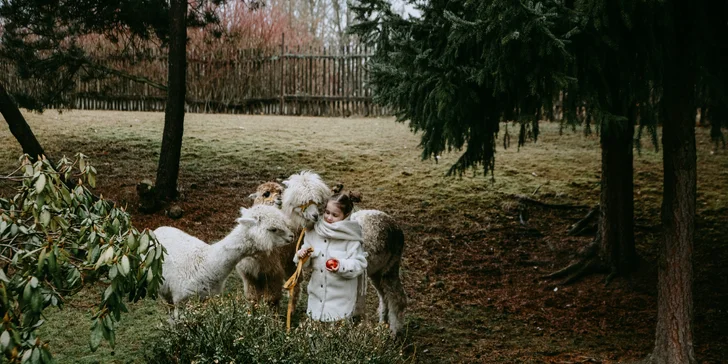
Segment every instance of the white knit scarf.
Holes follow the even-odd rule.
[[[358,222],[350,220],[348,216],[346,219],[329,224],[322,219],[315,224],[314,228],[317,233],[323,237],[333,239],[356,241],[360,242],[363,240],[362,229]]]

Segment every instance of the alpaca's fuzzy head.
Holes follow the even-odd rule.
[[[247,228],[246,235],[248,241],[252,241],[254,245],[252,250],[260,252],[268,252],[275,248],[291,243],[294,237],[288,226],[287,217],[276,207],[264,205],[258,205],[247,209],[241,207],[241,217],[236,220],[238,224],[245,226]]]
[[[319,210],[329,198],[331,195],[331,191],[318,174],[308,171],[303,171],[293,175],[283,182],[286,188],[282,197],[282,211],[289,216],[294,226],[309,227],[319,219]]]
[[[253,199],[253,205],[268,205],[272,206],[281,207],[282,201],[283,186],[275,182],[265,182],[257,187],[256,192],[249,195],[249,198]]]

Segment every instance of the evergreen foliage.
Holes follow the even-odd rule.
[[[404,19],[392,13],[384,0],[363,0],[354,8],[359,24],[351,30],[377,46],[371,73],[377,100],[393,108],[400,121],[408,120],[413,131],[422,131],[423,158],[431,157],[445,150],[466,148],[450,172],[460,172],[480,164],[492,171],[495,140],[499,121],[516,119],[522,123],[520,142],[524,141],[525,119],[533,119],[531,129],[535,137],[541,109],[549,110],[552,100],[561,97],[567,123],[597,123],[601,133],[602,165],[601,221],[597,241],[601,256],[585,257],[586,264],[569,266],[564,272],[576,267],[576,274],[622,250],[634,250],[632,227],[632,142],[634,126],[649,127],[657,146],[656,126],[661,124],[664,168],[663,211],[664,249],[659,266],[659,289],[657,335],[651,362],[695,362],[692,346],[692,253],[696,191],[695,116],[699,103],[710,117],[714,141],[723,139],[721,129],[728,114],[726,66],[728,43],[727,3],[714,1],[602,0],[506,1],[434,0],[420,4],[421,18]],[[611,268],[619,263],[609,260]]]
[[[393,12],[386,0],[362,0],[351,6],[356,15],[356,24],[349,30],[377,47],[371,65],[371,79],[377,101],[392,108],[400,122],[408,121],[412,131],[422,131],[423,159],[436,156],[443,151],[466,149],[449,172],[461,174],[468,168],[483,165],[485,173],[494,166],[494,151],[499,122],[514,120],[520,123],[519,145],[529,136],[538,138],[538,121],[544,112],[550,114],[555,101],[562,99],[565,122],[572,125],[584,123],[588,132],[594,123],[597,128],[624,130],[632,123],[648,128],[653,144],[657,147],[657,133],[665,60],[669,59],[669,50],[664,47],[663,36],[669,29],[669,18],[664,2],[652,0],[634,1],[559,1],[502,1],[434,0],[419,4],[420,16],[406,19]],[[696,40],[705,45],[700,84],[712,121],[720,125],[726,121],[726,71],[726,42],[717,34],[726,34],[726,21],[719,14],[725,14],[725,5],[715,4]],[[716,138],[721,138],[719,127],[713,132]],[[509,138],[504,134],[504,145]]]
[[[728,67],[728,41],[725,36],[728,32],[728,21],[725,20],[728,13],[728,2],[709,2],[711,7],[703,9],[700,15],[702,20],[698,23],[700,36],[698,50],[695,54],[698,59],[699,66],[697,95],[698,105],[704,107],[700,110],[707,114],[703,116],[711,124],[711,137],[717,146],[726,147],[725,137],[721,128],[728,128]]]
[[[640,128],[648,127],[652,137],[653,145],[657,146],[656,127],[656,110],[652,107],[655,96],[655,81],[661,72],[659,60],[662,56],[657,40],[658,36],[656,27],[665,16],[658,1],[594,1],[576,1],[572,7],[579,15],[580,23],[580,30],[568,52],[574,55],[573,67],[570,72],[578,81],[565,92],[565,115],[567,124],[586,123],[588,129],[593,122],[604,133],[613,134],[628,130],[636,124],[639,114]]]
[[[500,121],[516,120],[522,124],[519,144],[524,142],[526,133],[537,139],[542,107],[550,108],[556,97],[573,79],[566,73],[573,59],[566,50],[569,41],[576,31],[577,17],[559,1],[529,2],[497,1],[456,1],[434,0],[420,6],[421,17],[405,19],[392,12],[385,0],[362,1],[353,7],[357,22],[351,30],[377,47],[371,63],[371,81],[375,89],[375,100],[394,109],[398,121],[408,121],[412,131],[422,131],[423,159],[437,156],[440,152],[466,149],[448,174],[461,174],[471,167],[482,165],[485,173],[493,169],[496,140]]]
[[[75,160],[62,159],[53,167],[45,157],[32,164],[25,155],[20,159],[21,165],[13,174],[2,178],[20,181],[17,195],[9,199],[0,198],[0,314],[4,318],[0,336],[0,351],[9,362],[51,362],[51,355],[46,344],[36,335],[36,331],[43,323],[43,311],[49,307],[62,307],[65,298],[78,292],[83,288],[98,284],[105,287],[91,321],[90,349],[95,350],[103,338],[115,345],[114,329],[123,312],[128,312],[123,299],[134,301],[146,297],[155,298],[162,279],[163,248],[150,231],[137,231],[131,224],[130,215],[107,200],[94,198],[85,185],[95,186],[96,171],[80,153]],[[79,178],[79,184],[71,189],[63,181]]]
[[[118,45],[122,54],[138,50],[140,44],[151,39],[165,46],[169,36],[169,2],[165,0],[124,0],[120,1],[92,0],[77,1],[73,0],[53,1],[31,0],[8,0],[0,2],[0,18],[3,24],[0,57],[13,63],[20,78],[38,80],[36,87],[31,90],[14,90],[13,95],[19,106],[38,111],[50,106],[71,106],[75,96],[71,93],[78,74],[88,79],[102,78],[112,74],[121,75],[119,70],[108,69],[95,58],[93,50],[83,46],[84,37],[103,37]],[[189,7],[187,21],[189,26],[201,26],[217,23],[217,18],[210,5],[219,5],[223,0],[192,1]]]

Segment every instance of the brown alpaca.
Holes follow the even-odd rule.
[[[367,274],[379,295],[379,321],[388,323],[393,334],[397,334],[403,324],[404,311],[406,307],[406,295],[399,276],[399,272],[404,244],[404,233],[391,216],[376,210],[361,210],[352,213],[351,218],[362,226],[364,239],[363,248],[368,254],[368,265]],[[295,270],[292,260],[296,244],[290,244],[285,252],[279,249],[280,255],[272,254],[268,258],[272,260],[277,257],[279,262],[266,261],[258,263],[259,267],[274,267],[274,269],[259,270],[257,276],[251,274],[254,270],[241,269],[241,264],[238,265],[238,271],[245,281],[258,282],[262,285],[255,287],[256,291],[249,290],[251,283],[245,283],[246,296],[253,301],[267,298],[262,293],[267,292],[268,296],[278,291],[277,301],[267,301],[273,304],[277,303],[281,296],[281,288],[284,282]],[[262,196],[268,192],[268,201],[271,201],[273,196],[280,196],[281,186],[272,182],[268,182],[258,187],[255,196]],[[364,318],[365,295],[358,296],[354,317]],[[295,190],[294,184],[302,179],[306,180],[309,176],[302,174],[292,178],[285,193]],[[296,205],[301,202],[290,196],[284,199],[284,205],[292,203]],[[297,210],[283,205],[284,212],[290,211],[295,214]],[[339,190],[344,186],[338,185],[333,190]],[[301,216],[293,216],[292,218],[301,218]],[[318,200],[325,201],[328,197]]]
[[[295,272],[296,267],[292,259],[295,253],[296,240],[293,243],[273,249],[270,254],[244,258],[237,264],[236,269],[243,282],[246,298],[254,303],[261,300],[274,307],[278,307],[282,294],[284,280]],[[253,194],[248,196],[254,201],[252,205],[268,205],[280,208],[283,189],[281,185],[275,182],[267,182],[260,185]],[[291,227],[297,239],[300,232]],[[298,290],[294,293],[297,297]]]
[[[280,208],[282,195],[283,191],[283,187],[279,184],[275,182],[265,182],[257,187],[256,192],[248,196],[253,200],[253,205],[268,205],[275,206]]]

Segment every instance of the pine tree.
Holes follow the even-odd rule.
[[[376,99],[394,109],[400,122],[408,120],[413,131],[422,131],[423,159],[447,150],[465,150],[449,173],[461,173],[471,167],[482,165],[486,173],[494,168],[495,140],[501,121],[517,120],[520,124],[519,147],[528,135],[538,138],[538,123],[544,110],[551,110],[555,99],[564,93],[566,122],[579,123],[577,115],[585,106],[589,114],[585,121],[595,119],[600,127],[602,151],[602,181],[600,230],[595,241],[580,261],[556,273],[554,277],[567,276],[569,282],[591,272],[608,272],[612,276],[632,270],[638,258],[634,248],[633,217],[632,146],[638,106],[650,97],[648,57],[632,58],[642,40],[652,34],[642,30],[649,24],[633,21],[648,11],[648,7],[602,1],[567,3],[556,1],[529,3],[502,1],[471,2],[467,1],[433,1],[422,7],[422,17],[405,20],[390,11],[385,1],[366,1],[355,7],[359,23],[352,31],[379,45],[371,68]],[[625,62],[633,65],[627,72],[620,69]]]
[[[693,300],[692,295],[693,265],[692,258],[695,230],[697,175],[697,159],[695,133],[695,112],[700,102],[706,101],[705,95],[709,95],[711,113],[715,118],[711,121],[718,132],[728,113],[728,104],[724,102],[728,84],[725,66],[728,59],[728,40],[725,36],[728,32],[728,24],[725,16],[728,12],[728,3],[704,0],[692,2],[671,1],[664,4],[664,16],[656,43],[663,56],[662,71],[656,79],[655,86],[659,96],[660,122],[663,128],[662,142],[664,179],[663,198],[661,217],[664,236],[658,266],[658,308],[655,346],[647,361],[653,363],[697,363],[693,348]]]
[[[27,123],[14,101],[7,92],[4,85],[0,84],[0,113],[8,124],[11,132],[21,145],[24,154],[28,155],[32,162],[37,161],[40,156],[45,155],[45,152]]]
[[[609,271],[611,276],[628,272],[636,261],[633,230],[632,140],[637,121],[655,131],[657,123],[663,125],[664,189],[662,217],[664,232],[659,277],[658,318],[655,348],[649,360],[656,363],[695,363],[692,345],[692,262],[696,187],[695,116],[698,100],[709,104],[710,114],[715,117],[712,136],[718,138],[728,110],[725,67],[728,47],[725,3],[702,1],[690,4],[678,1],[607,1],[603,0],[526,2],[490,1],[431,1],[421,6],[422,17],[404,20],[391,12],[383,0],[364,0],[354,7],[359,23],[352,30],[378,46],[371,70],[376,99],[395,110],[398,121],[409,121],[411,129],[422,132],[423,159],[447,150],[466,150],[449,172],[461,173],[468,168],[483,165],[485,172],[494,168],[494,147],[499,121],[515,119],[523,123],[530,118],[530,129],[536,137],[539,112],[564,90],[564,110],[568,122],[578,122],[577,116],[586,109],[585,123],[594,119],[599,125],[602,151],[601,216],[598,237],[582,260],[562,271],[574,278],[592,271]],[[694,93],[702,89],[699,99]]]
[[[719,36],[702,37],[698,54],[700,58],[697,77],[698,78],[697,99],[701,113],[700,117],[701,125],[709,123],[711,128],[710,135],[715,145],[715,149],[726,148],[726,139],[721,128],[728,128],[728,91],[726,87],[728,80],[728,70],[725,66],[728,62],[728,43]],[[725,8],[716,10],[718,14],[710,13],[703,17],[699,25],[700,34],[714,34],[710,32],[724,32],[728,27],[725,21]]]
[[[160,155],[156,179],[155,196],[159,201],[171,200],[177,197],[177,183],[179,171],[184,123],[186,87],[187,58],[186,54],[187,32],[187,0],[171,0],[169,14],[170,38],[168,61],[168,88],[165,112],[165,122]],[[157,205],[152,201],[151,206]]]
[[[568,123],[581,122],[575,116],[581,106],[587,108],[588,117],[585,122],[596,122],[600,132],[601,160],[601,186],[598,229],[596,238],[592,244],[582,251],[582,255],[577,262],[553,274],[553,278],[567,276],[567,282],[571,282],[589,273],[598,272],[608,273],[607,282],[614,276],[626,274],[635,269],[638,261],[634,238],[633,140],[639,114],[641,127],[647,126],[654,132],[655,112],[650,106],[653,94],[653,80],[658,70],[653,67],[660,59],[654,43],[655,34],[654,25],[660,21],[657,2],[645,1],[615,1],[593,0],[572,3],[571,8],[579,14],[579,31],[568,50],[574,55],[570,74],[578,80],[565,93]]]
[[[465,149],[448,174],[461,174],[471,168],[482,166],[484,174],[493,170],[496,139],[500,123],[505,120],[518,120],[522,126],[520,141],[528,134],[537,139],[539,118],[543,107],[549,108],[557,94],[568,85],[566,65],[572,62],[565,48],[574,29],[576,19],[568,16],[572,13],[557,1],[546,1],[542,3],[524,3],[508,1],[492,1],[486,2],[433,0],[420,7],[422,17],[405,19],[391,11],[389,3],[383,0],[371,0],[352,5],[357,19],[352,30],[365,40],[376,44],[377,49],[370,63],[372,84],[376,101],[391,107],[399,121],[407,121],[413,131],[422,131],[422,158],[430,158],[444,151]]]

